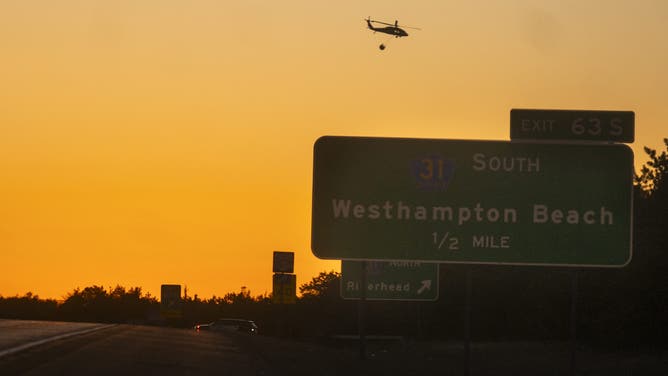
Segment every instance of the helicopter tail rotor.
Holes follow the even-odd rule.
[[[372,22],[375,22],[370,19],[370,15],[365,21],[366,21],[369,29],[373,30],[373,27]]]

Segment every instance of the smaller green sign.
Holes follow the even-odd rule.
[[[439,264],[410,261],[366,261],[366,280],[365,299],[372,300],[432,301],[438,300],[438,288]],[[365,262],[343,260],[341,268],[342,273],[341,282],[341,295],[343,299],[361,299],[363,289],[362,280],[363,266]]]
[[[512,109],[510,113],[510,140],[570,140],[603,141],[630,143],[634,142],[634,111],[602,111],[580,110],[549,110],[527,109]]]

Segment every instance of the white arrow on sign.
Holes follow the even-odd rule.
[[[424,280],[420,282],[422,283],[422,285],[417,291],[417,293],[418,295],[422,293],[426,290],[430,290],[431,286],[431,280]]]

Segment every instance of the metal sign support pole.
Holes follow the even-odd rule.
[[[570,375],[574,376],[576,372],[577,332],[577,307],[578,285],[578,270],[576,269],[572,271],[571,280],[571,302],[570,325],[570,371]]]
[[[360,346],[360,358],[365,361],[366,357],[366,347],[365,324],[366,296],[367,286],[367,261],[361,261],[362,267],[361,284],[360,288],[361,296],[358,306],[358,326]]]
[[[472,284],[471,268],[469,266],[466,271],[466,286],[465,309],[465,364],[464,375],[469,376],[471,373],[471,328],[472,310],[471,306]]]
[[[423,328],[422,315],[422,306],[421,302],[416,302],[417,316],[417,339],[422,341],[423,337],[423,333],[422,326]]]

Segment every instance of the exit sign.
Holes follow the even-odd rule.
[[[533,143],[497,141],[444,140],[325,136],[317,140],[314,150],[314,160],[311,249],[318,258],[346,260],[408,260],[428,262],[569,266],[576,267],[623,267],[631,260],[633,151],[626,145],[597,143]]]
[[[567,140],[600,141],[631,143],[634,141],[634,120],[635,116],[633,111],[601,111],[579,110],[553,110],[531,109],[512,109],[510,115],[511,130],[510,135],[511,140]]]

